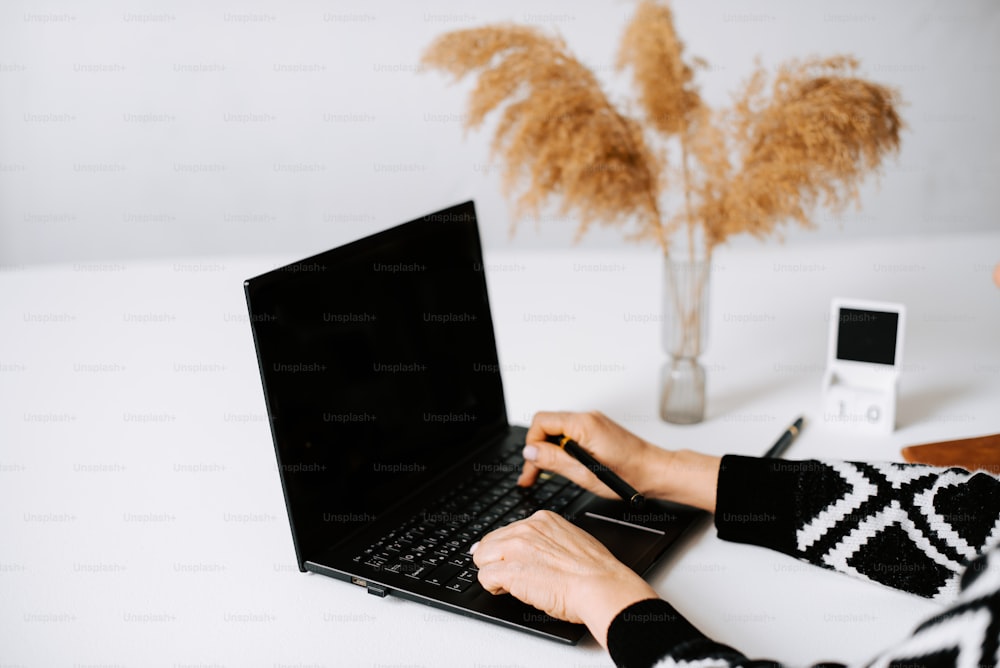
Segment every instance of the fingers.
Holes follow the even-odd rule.
[[[537,462],[537,454],[539,446],[547,445],[546,437],[550,435],[559,435],[564,433],[565,425],[569,420],[570,413],[562,412],[540,412],[535,414],[526,435],[526,446],[523,451],[525,462],[521,475],[518,480],[518,485],[526,487],[535,483],[539,474],[545,467]]]
[[[479,570],[479,580],[483,587],[492,593],[507,593],[505,584],[529,563],[538,559],[537,551],[547,542],[546,537],[560,528],[559,523],[564,519],[548,511],[537,511],[532,515],[525,519],[494,530],[485,536],[471,548],[473,560]]]
[[[549,511],[538,510],[529,517],[494,530],[487,534],[470,548],[474,562],[478,568],[482,568],[492,563],[501,561],[512,556],[518,556],[523,546],[516,543],[516,539],[535,534],[539,534],[547,530],[540,528],[544,525],[558,524],[560,520],[567,523],[565,519]],[[531,537],[537,539],[537,535]]]
[[[544,441],[547,435],[565,435],[582,444],[589,442],[588,432],[592,431],[592,423],[601,416],[593,414],[558,412],[539,412],[534,417],[526,437],[527,444],[524,449],[525,464],[517,483],[522,486],[533,485],[541,471],[547,471],[558,474],[593,492],[605,496],[614,496],[611,490],[581,463],[558,446]]]
[[[524,466],[518,479],[517,484],[522,487],[529,487],[534,484],[541,470],[529,461],[525,460]]]
[[[480,568],[477,576],[480,584],[485,590],[494,595],[510,593],[504,587],[502,583],[506,580],[505,569],[505,562],[500,561],[490,564]]]
[[[577,530],[570,522],[560,515],[547,510],[538,510],[526,518],[491,531],[470,548],[474,563],[479,567],[514,556],[519,556],[526,543],[538,544],[540,538],[561,530],[565,531],[567,526]]]
[[[522,471],[521,479],[530,479],[530,485],[537,476],[538,471],[547,471],[561,475],[589,489],[601,484],[596,477],[581,463],[558,446],[548,443],[541,442],[528,444],[525,448],[525,457],[533,457],[533,460],[526,458],[525,463],[525,471]]]
[[[560,411],[562,412],[539,412],[535,414],[527,432],[526,441],[530,443],[544,441],[547,435],[566,435],[580,443],[588,440],[584,420],[586,414]]]
[[[533,485],[541,471],[548,471],[563,474],[560,469],[572,465],[572,461],[564,461],[567,459],[575,461],[559,447],[545,442],[530,442],[523,448],[524,465],[521,475],[518,480],[518,484],[522,486],[528,486]]]
[[[485,536],[471,548],[473,560],[479,570],[478,579],[483,588],[492,594],[499,594],[508,593],[505,583],[509,582],[513,575],[510,571],[512,563],[520,565],[519,559],[523,548],[513,543],[509,540],[514,524],[493,531]]]

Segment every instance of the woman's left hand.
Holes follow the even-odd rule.
[[[608,627],[615,616],[625,608],[638,601],[657,597],[655,591],[638,575],[619,561],[597,540],[559,515],[548,511],[538,511],[528,518],[511,524],[487,534],[474,548],[473,559],[479,570],[478,578],[484,588],[494,594],[510,593],[516,598],[557,618],[576,623],[584,623],[601,645],[605,646]]]

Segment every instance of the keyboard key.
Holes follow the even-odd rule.
[[[370,557],[367,561],[363,562],[368,566],[376,569],[380,569],[386,562],[387,564],[388,559],[377,556],[375,557]]]
[[[533,497],[539,504],[543,503],[549,499],[556,494],[557,490],[553,488],[546,488],[534,492]]]
[[[569,505],[578,495],[571,492],[563,492],[556,496],[548,503],[546,507],[554,512],[559,512]]]
[[[451,556],[446,561],[445,563],[464,568],[471,562],[471,556],[466,553],[468,552],[461,552]]]
[[[513,510],[502,517],[499,524],[504,525],[523,519],[532,514],[525,510]]]
[[[429,567],[423,564],[411,563],[401,565],[400,572],[408,577],[416,579],[422,579],[425,574],[430,570]]]
[[[488,505],[493,503],[505,496],[505,490],[499,489],[494,489],[494,490],[484,493],[481,499]]]
[[[439,545],[434,548],[434,553],[443,557],[449,557],[453,554],[458,551],[459,548],[454,546],[448,545]]]
[[[423,558],[421,562],[429,567],[436,567],[446,563],[447,557],[443,555],[435,555],[437,554]]]
[[[478,500],[469,504],[468,509],[469,513],[473,516],[477,515],[486,509],[488,505],[484,500]]]
[[[505,511],[510,509],[522,502],[513,496],[508,496],[499,500],[494,507],[495,510]]]
[[[423,578],[425,582],[436,585],[442,585],[448,582],[463,570],[461,567],[450,564],[445,564],[433,570]]]
[[[525,512],[526,516],[531,514],[537,510],[540,505],[536,502],[524,501],[512,507],[511,511],[520,511]]]
[[[473,585],[473,581],[464,580],[456,577],[449,582],[445,587],[448,590],[458,592],[463,592]]]
[[[501,515],[500,511],[492,510],[480,516],[480,521],[488,526],[493,524]]]

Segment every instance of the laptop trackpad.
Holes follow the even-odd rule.
[[[657,528],[644,526],[627,513],[621,513],[621,506],[625,505],[619,502],[600,503],[587,504],[573,519],[573,523],[592,535],[608,548],[618,560],[633,567],[653,548],[664,540],[664,532]]]

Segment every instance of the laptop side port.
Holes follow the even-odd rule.
[[[358,586],[367,588],[367,581],[363,579],[358,577],[352,576],[351,579],[352,584],[354,584]]]

